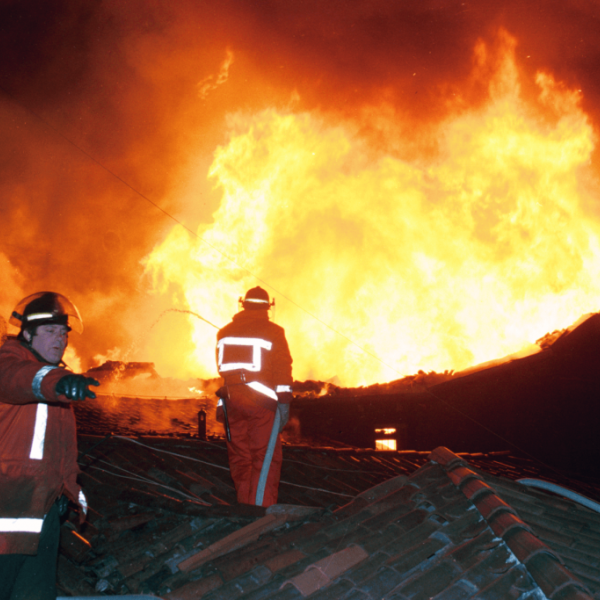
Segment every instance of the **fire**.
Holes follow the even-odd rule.
[[[216,150],[210,174],[222,191],[222,202],[211,224],[199,228],[196,238],[177,225],[146,259],[146,270],[153,276],[156,292],[173,294],[178,308],[195,311],[212,324],[223,326],[237,309],[236,300],[247,288],[263,284],[276,299],[275,320],[285,327],[294,360],[294,378],[325,380],[337,375],[343,385],[360,385],[393,380],[420,370],[460,369],[515,352],[549,331],[570,325],[584,313],[598,310],[600,291],[600,223],[591,210],[591,197],[597,190],[588,170],[596,135],[580,105],[580,92],[566,89],[545,72],[537,75],[538,98],[525,99],[514,55],[514,41],[507,37],[503,58],[489,84],[489,99],[484,106],[466,110],[455,97],[456,113],[439,126],[435,157],[402,158],[399,153],[373,146],[355,123],[335,121],[327,115],[266,110],[255,114],[232,114],[229,119],[229,142]],[[182,360],[176,376],[215,377],[214,328],[197,318],[180,316],[188,320],[196,352]],[[475,78],[489,60],[483,43],[475,49]]]

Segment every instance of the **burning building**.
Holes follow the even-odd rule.
[[[43,3],[4,3],[0,44],[5,59],[0,76],[3,153],[2,313],[8,314],[16,298],[47,287],[71,295],[84,314],[86,335],[71,340],[70,365],[83,371],[109,360],[153,362],[162,377],[214,378],[214,329],[228,321],[242,292],[260,281],[277,300],[276,319],[287,328],[297,380],[337,378],[346,387],[389,381],[424,370],[456,370],[522,350],[525,344],[598,309],[597,104],[593,62],[597,52],[592,9],[581,3],[527,10],[516,3],[404,3],[400,6],[287,3],[264,13],[251,3],[237,0],[213,11],[190,1],[166,6],[78,3],[66,1],[51,10]]]
[[[420,373],[451,373],[507,355],[527,356],[532,342],[599,310],[600,228],[597,137],[599,125],[597,6],[591,2],[471,2],[435,0],[401,2],[255,2],[236,0],[213,4],[185,0],[177,3],[10,0],[0,5],[0,104],[2,213],[0,313],[7,317],[17,300],[36,290],[54,289],[71,297],[83,313],[85,335],[72,337],[66,362],[80,373],[108,365],[155,365],[136,369],[134,387],[107,394],[102,410],[123,397],[131,399],[127,424],[148,423],[157,415],[163,428],[187,425],[176,408],[140,411],[136,398],[192,400],[195,412],[217,383],[199,386],[215,377],[214,330],[230,320],[240,294],[258,283],[277,299],[275,319],[286,328],[297,381],[335,381],[342,388],[385,384]],[[289,538],[264,541],[264,565],[245,555],[246,572],[212,560],[183,576],[175,560],[211,548],[249,516],[230,507],[231,486],[184,468],[181,484],[169,469],[146,478],[185,492],[178,505],[154,494],[117,488],[115,470],[103,482],[88,463],[88,484],[97,489],[95,524],[85,541],[64,542],[63,577],[75,563],[88,571],[81,590],[76,572],[64,591],[174,590],[201,581],[226,598],[241,577],[258,577],[271,593],[306,596],[304,569],[321,574],[347,596],[378,597],[374,572],[397,582],[407,574],[405,553],[426,548],[432,566],[458,598],[477,594],[482,580],[541,598],[525,569],[564,582],[543,590],[551,597],[575,597],[582,588],[564,572],[560,557],[568,557],[597,596],[597,571],[580,563],[597,560],[596,520],[569,505],[549,506],[575,515],[570,523],[594,542],[582,548],[532,516],[533,526],[510,522],[518,531],[539,527],[540,537],[560,538],[554,555],[527,536],[526,551],[489,546],[497,533],[477,531],[479,556],[524,559],[504,580],[461,577],[471,567],[460,535],[444,538],[444,526],[478,514],[448,481],[456,459],[442,451],[429,459],[406,458],[419,473],[387,485],[388,477],[409,475],[377,458],[386,480],[325,480],[334,487],[295,502],[325,507],[332,492],[351,502],[303,521],[298,547]],[[407,520],[391,527],[398,536],[419,527],[414,547],[378,550],[386,518],[406,510]],[[411,434],[402,422],[376,418],[368,433],[403,446]],[[539,501],[502,482],[508,489],[500,515]],[[467,401],[453,379],[436,390],[445,401]],[[415,576],[403,591],[411,598],[435,592]],[[161,546],[160,536],[176,522],[184,501],[189,519]],[[323,547],[349,568],[335,573],[321,564]],[[550,352],[520,364],[551,369]],[[370,556],[342,546],[343,530]],[[318,466],[345,473],[340,456]],[[444,429],[446,413],[429,412],[437,429]],[[112,491],[104,515],[97,507],[106,488]],[[133,566],[151,539],[153,556]],[[553,570],[535,562],[552,554]],[[269,562],[280,550],[291,563]],[[165,522],[147,517],[158,505]],[[388,491],[403,501],[390,509]],[[85,461],[107,460],[98,451]],[[115,539],[123,551],[114,563]],[[93,436],[93,405],[87,433]]]

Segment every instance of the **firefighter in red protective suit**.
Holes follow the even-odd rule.
[[[255,287],[247,292],[242,302],[243,310],[236,314],[231,322],[217,333],[217,366],[225,384],[216,394],[221,398],[217,410],[219,420],[225,420],[228,431],[228,452],[231,475],[235,485],[238,502],[263,506],[269,506],[277,502],[282,456],[280,432],[288,421],[290,403],[292,399],[292,360],[283,328],[270,321],[268,312],[271,305],[268,294],[263,288]]]
[[[81,318],[75,306],[64,296],[51,292],[40,292],[27,297],[17,305],[8,322],[21,328],[18,336],[7,339],[0,349],[0,600],[54,600],[56,596],[56,572],[61,512],[66,512],[68,501],[78,504],[83,516],[87,510],[85,498],[76,480],[78,474],[77,457],[76,424],[71,402],[96,397],[87,387],[100,384],[93,379],[71,373],[62,361],[71,328],[82,331]]]

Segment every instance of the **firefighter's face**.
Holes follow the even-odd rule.
[[[31,342],[31,347],[43,358],[50,363],[54,364],[58,364],[61,360],[68,344],[68,328],[64,325],[56,324],[38,325],[35,335],[31,336],[30,332],[24,332],[25,338]]]

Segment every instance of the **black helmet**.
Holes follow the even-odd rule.
[[[274,304],[274,300],[271,304],[267,291],[258,286],[247,291],[243,300],[240,297],[240,301],[244,309],[258,309],[267,310]]]
[[[57,324],[66,325],[69,330],[74,329],[80,333],[84,330],[79,312],[73,303],[63,295],[53,292],[38,292],[27,297],[20,301],[12,313],[9,322],[23,330],[28,327],[50,324]]]

